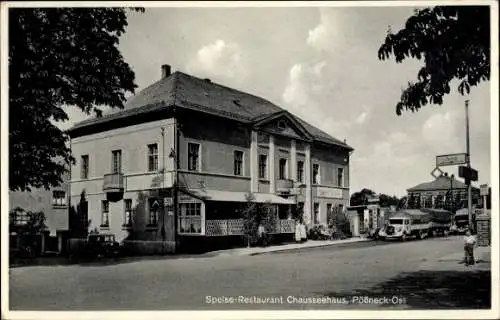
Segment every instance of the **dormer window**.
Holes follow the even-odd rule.
[[[279,120],[277,124],[278,128],[278,129],[283,130],[287,128],[287,125],[285,121],[283,120]]]

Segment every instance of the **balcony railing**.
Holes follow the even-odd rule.
[[[228,219],[226,220],[206,220],[205,225],[205,236],[219,236],[240,235],[244,235],[244,219]],[[272,233],[295,233],[295,220],[277,220],[276,222],[277,224],[275,230],[266,230],[267,232]]]
[[[105,192],[113,193],[114,192],[123,192],[124,188],[124,178],[122,173],[113,173],[104,175],[103,190]]]
[[[276,192],[281,193],[290,193],[294,186],[293,180],[287,179],[281,179],[276,181]]]

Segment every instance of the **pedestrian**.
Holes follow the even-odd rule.
[[[300,243],[302,239],[301,236],[301,222],[299,219],[296,223],[295,230],[295,241],[298,243]]]
[[[476,239],[474,235],[472,235],[470,230],[471,229],[467,230],[464,239],[464,245],[465,261],[465,265],[468,266],[474,265],[475,262],[474,257],[474,252],[473,254],[475,243],[476,245]]]
[[[300,230],[301,240],[302,242],[306,242],[307,240],[307,233],[305,224],[302,221],[300,224]]]
[[[266,236],[265,233],[265,229],[262,223],[259,223],[258,230],[258,241],[260,246],[267,246]]]

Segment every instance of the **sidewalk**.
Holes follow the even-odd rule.
[[[273,252],[294,250],[308,248],[320,247],[336,245],[352,243],[368,241],[372,239],[363,238],[354,238],[339,240],[309,240],[303,243],[296,243],[270,246],[266,247],[249,247],[214,251],[210,253],[215,255],[214,256],[218,257],[231,256],[250,256]]]
[[[455,252],[443,256],[437,259],[426,261],[420,266],[422,270],[451,271],[476,270],[491,270],[491,246],[486,247],[479,247],[475,248],[474,253],[476,264],[470,267],[468,267],[463,263],[464,255],[463,251],[459,250]]]

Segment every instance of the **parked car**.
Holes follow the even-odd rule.
[[[120,247],[119,243],[115,239],[115,234],[90,234],[87,239],[84,251],[85,256],[90,257],[107,257],[116,256],[120,254]]]

